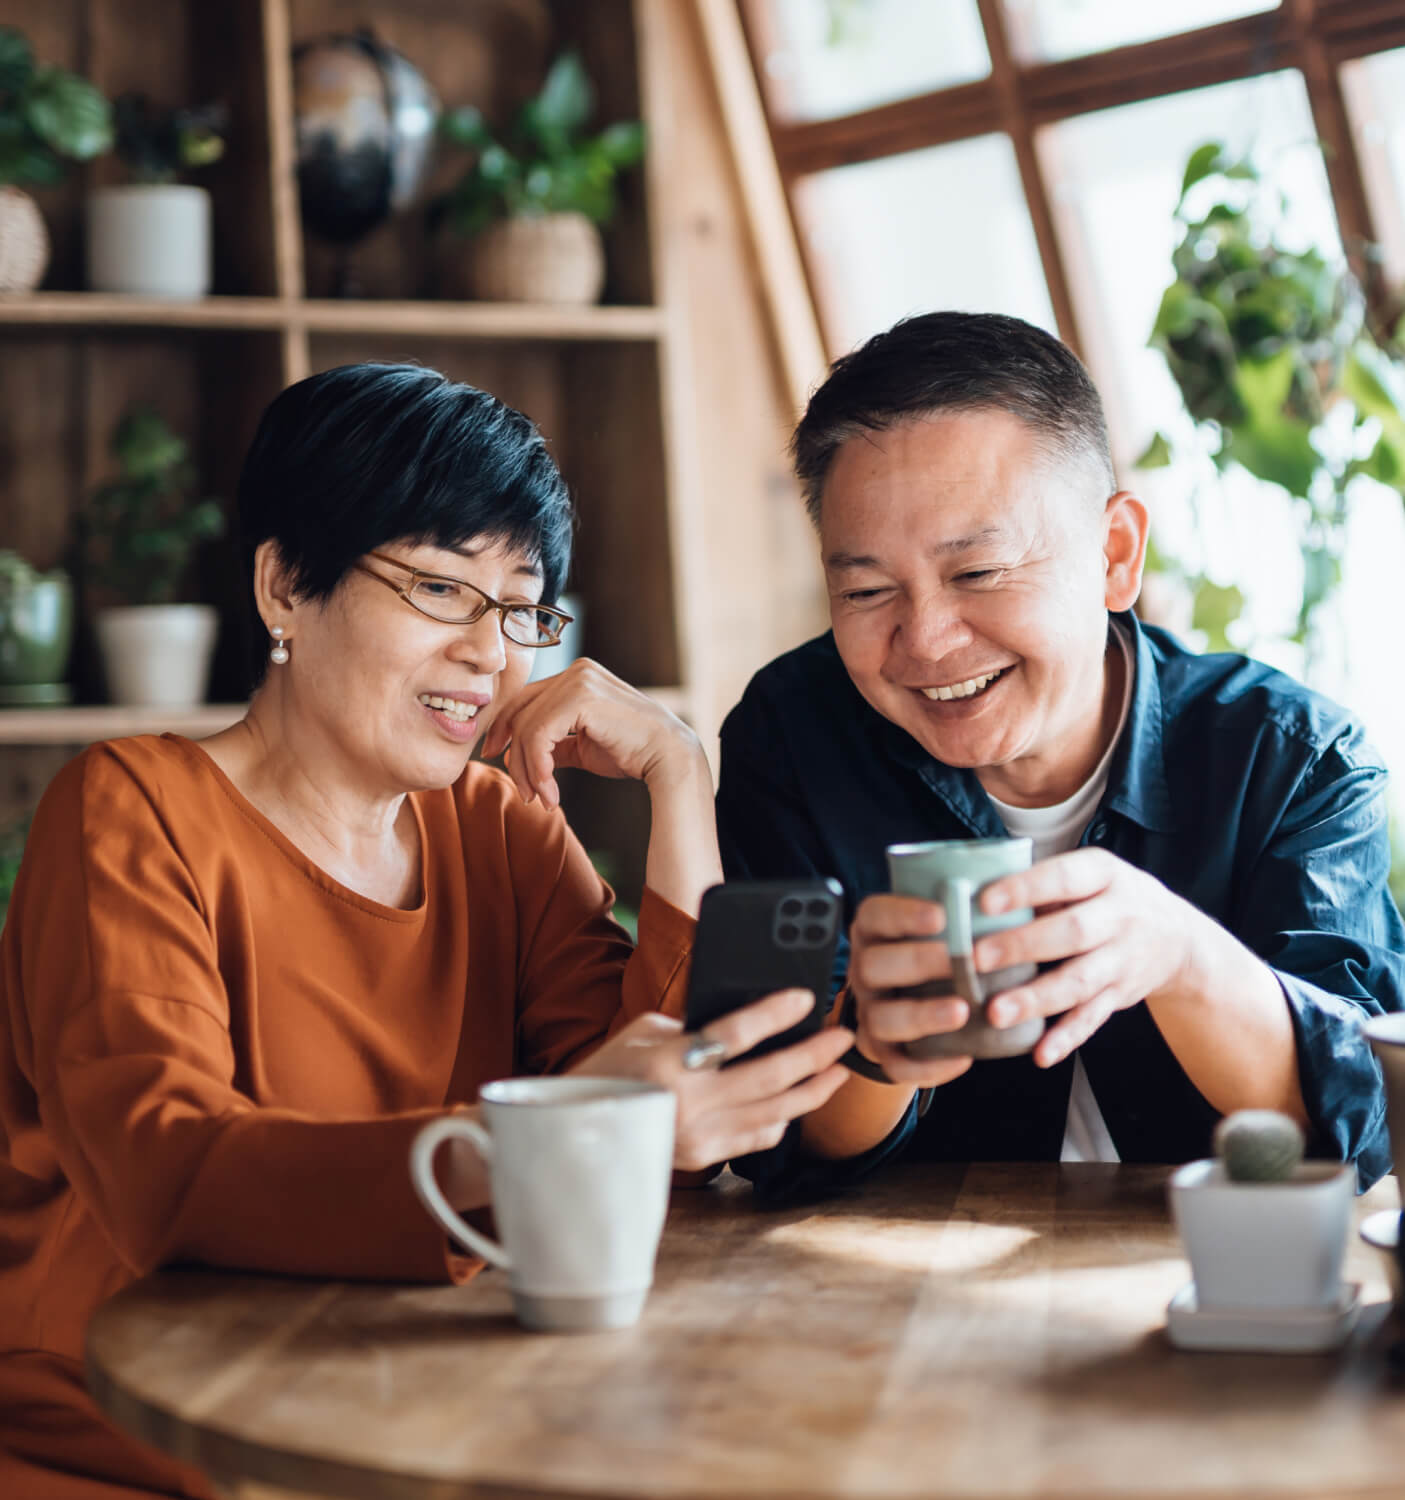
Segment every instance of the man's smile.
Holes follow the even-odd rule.
[[[917,689],[928,699],[942,701],[972,697],[982,692],[1002,676],[1009,668],[1001,668],[961,681],[944,685]]]

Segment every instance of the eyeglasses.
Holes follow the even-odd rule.
[[[368,556],[403,570],[411,575],[407,583],[399,584],[361,563],[353,564],[355,568],[390,588],[421,614],[444,623],[469,624],[477,622],[490,610],[497,612],[503,637],[514,644],[531,648],[550,646],[559,643],[564,628],[575,618],[566,612],[544,605],[502,603],[466,581],[413,568],[385,554],[370,552]]]

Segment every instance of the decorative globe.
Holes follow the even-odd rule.
[[[295,49],[293,62],[298,175],[303,219],[312,232],[333,244],[348,245],[362,238],[390,215],[412,204],[430,167],[440,101],[421,73],[400,53],[364,30],[352,35],[336,35],[308,42]]]

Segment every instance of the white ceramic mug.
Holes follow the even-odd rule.
[[[412,1182],[425,1207],[449,1235],[508,1273],[518,1319],[530,1329],[584,1331],[628,1326],[638,1319],[650,1287],[671,1184],[676,1103],[671,1091],[640,1080],[581,1077],[513,1078],[488,1084],[479,1091],[484,1125],[463,1116],[445,1116],[426,1125],[413,1141],[410,1160]],[[464,1222],[445,1199],[432,1170],[438,1146],[454,1139],[469,1142],[489,1165],[493,1205],[501,1245]]]

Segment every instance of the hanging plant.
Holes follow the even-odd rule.
[[[1196,428],[1197,450],[1221,474],[1237,467],[1291,495],[1304,578],[1293,639],[1310,644],[1315,615],[1339,584],[1351,489],[1358,476],[1369,476],[1405,495],[1405,368],[1374,339],[1365,322],[1365,303],[1359,284],[1343,262],[1283,243],[1286,204],[1252,159],[1231,157],[1220,142],[1201,145],[1189,158],[1175,215],[1181,234],[1172,256],[1174,278],[1163,295],[1149,343],[1161,352]],[[1230,647],[1229,632],[1245,606],[1240,590],[1173,563],[1195,592],[1195,624],[1216,648]],[[1143,469],[1164,466],[1183,457],[1175,440],[1158,432],[1137,463]]]

